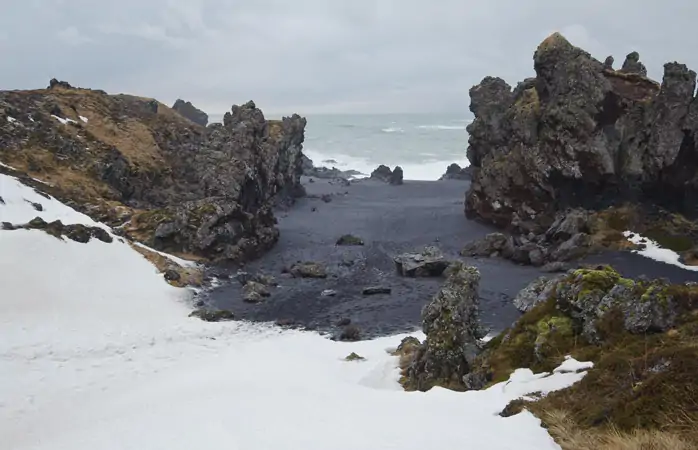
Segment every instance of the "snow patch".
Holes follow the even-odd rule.
[[[673,265],[689,271],[698,271],[698,266],[692,266],[681,263],[679,254],[669,249],[663,248],[656,242],[637,233],[626,231],[623,234],[631,243],[643,245],[646,247],[640,250],[633,250],[633,252],[654,260],[660,262]]]
[[[66,125],[69,123],[78,123],[74,120],[69,118],[62,118],[58,116],[54,115],[50,115],[64,125]]]
[[[109,226],[96,222],[86,215],[78,212],[50,196],[46,197],[38,193],[32,188],[23,184],[14,177],[0,174],[0,192],[5,204],[0,206],[0,222],[9,222],[15,224],[23,224],[27,223],[36,217],[40,217],[47,222],[59,220],[65,224],[81,224],[89,226],[100,227],[111,232]],[[37,211],[30,203],[39,203],[42,207],[43,211]]]
[[[143,244],[139,242],[134,242],[134,245],[143,248],[147,250],[158,254],[174,262],[183,267],[197,267],[198,263],[180,258],[173,255],[156,250]]]
[[[87,118],[83,116],[79,116],[79,117],[84,123],[88,123],[88,118]]]
[[[12,123],[17,122],[17,119],[13,118],[14,117],[7,116],[7,118],[8,122]]]
[[[253,449],[353,450],[399,448],[403,450],[474,448],[486,450],[522,450],[559,449],[537,418],[527,411],[505,419],[498,415],[510,401],[537,392],[547,393],[567,387],[583,378],[585,372],[561,370],[537,375],[527,369],[516,370],[509,379],[486,390],[459,393],[436,387],[428,392],[405,393],[398,382],[398,358],[389,353],[407,334],[353,343],[331,341],[315,333],[242,322],[208,323],[189,317],[190,291],[170,286],[147,260],[119,238],[108,244],[95,239],[87,243],[59,240],[39,230],[0,231],[0,328],[4,332],[0,344],[0,432],[4,447],[16,450],[61,450],[146,448],[175,450],[197,448],[234,450]],[[9,204],[0,206],[1,217],[21,221],[41,214],[24,201],[41,200],[46,221],[64,218],[67,223],[98,224],[54,199],[46,199],[11,177],[0,176],[0,191]],[[359,364],[343,361],[353,351],[367,359]],[[581,368],[583,364],[569,359],[560,367]],[[411,334],[423,340],[421,331]]]
[[[565,357],[565,361],[558,367],[554,369],[554,373],[573,372],[579,372],[579,371],[592,369],[595,365],[591,362],[580,362],[569,355]]]

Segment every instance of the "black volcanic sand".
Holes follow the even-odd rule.
[[[276,277],[280,287],[271,289],[272,295],[260,304],[243,303],[241,285],[234,279],[228,280],[208,294],[205,300],[206,305],[233,311],[238,318],[253,321],[281,321],[325,332],[337,332],[339,321],[349,319],[361,329],[363,338],[413,331],[421,326],[420,315],[422,308],[438,290],[444,279],[406,278],[397,275],[393,261],[394,256],[403,252],[422,250],[426,245],[437,245],[449,259],[460,259],[478,267],[481,273],[481,320],[495,333],[507,327],[519,316],[511,301],[517,292],[542,273],[536,268],[516,265],[504,260],[462,258],[457,253],[469,241],[482,237],[493,229],[466,219],[463,212],[463,201],[469,182],[458,180],[434,181],[406,181],[402,186],[392,186],[375,180],[363,180],[346,186],[326,180],[316,180],[312,183],[303,180],[309,194],[289,210],[276,212],[281,233],[278,244],[260,259],[247,265],[244,270],[252,274],[262,272]],[[607,253],[588,258],[585,263],[610,263],[627,276],[665,277],[675,282],[698,281],[698,274],[629,253]],[[295,279],[281,272],[296,261],[322,262],[330,275],[325,279]],[[335,246],[336,239],[345,234],[352,234],[364,239],[365,246]],[[393,289],[390,295],[363,296],[362,290],[368,286],[384,286]],[[336,296],[321,296],[322,290],[336,290]],[[328,203],[320,197],[324,194],[332,195]]]

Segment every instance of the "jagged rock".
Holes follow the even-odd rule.
[[[186,118],[197,124],[205,127],[208,123],[208,115],[204,112],[198,109],[190,102],[186,102],[181,99],[177,99],[171,108]]]
[[[403,170],[400,166],[396,166],[393,170],[390,176],[389,180],[389,184],[394,185],[402,185],[403,183]]]
[[[337,295],[337,291],[335,290],[330,289],[326,289],[321,292],[321,296],[324,297],[333,297]]]
[[[499,255],[506,247],[511,245],[507,236],[501,233],[495,232],[487,235],[482,239],[470,242],[459,252],[464,256],[484,256]]]
[[[198,309],[189,314],[189,317],[196,317],[204,321],[210,322],[214,322],[229,321],[234,320],[234,315],[231,311],[225,310]]]
[[[64,225],[60,220],[56,220],[50,223],[45,222],[41,217],[36,217],[26,224],[22,226],[15,227],[13,228],[36,229],[44,230],[47,233],[58,238],[66,237],[76,242],[83,243],[88,243],[92,237],[106,243],[113,243],[113,238],[105,229],[98,227],[92,227],[81,224],[74,224]]]
[[[456,262],[448,270],[448,276],[443,286],[428,305],[422,310],[423,329],[427,337],[405,374],[405,383],[408,388],[425,391],[436,385],[459,389],[465,388],[463,378],[470,370],[471,365],[482,348],[481,340],[486,334],[479,324],[479,287],[480,275],[478,269]]]
[[[604,60],[604,68],[608,70],[613,70],[614,59],[615,58],[611,55]]]
[[[529,311],[539,304],[549,299],[560,280],[564,278],[564,274],[554,277],[545,276],[540,277],[532,282],[518,293],[513,300],[514,305],[520,312],[525,313]]]
[[[289,272],[293,277],[300,278],[327,278],[327,273],[325,267],[318,263],[312,262],[299,262],[294,264],[289,268]]]
[[[453,163],[448,166],[446,172],[438,179],[441,180],[453,179],[464,180],[470,180],[472,176],[472,170],[471,166],[467,166],[462,169],[457,163]]]
[[[603,64],[556,33],[541,43],[534,55],[535,79],[523,81],[514,91],[501,79],[487,77],[470,91],[472,111],[476,118],[468,127],[469,141],[468,157],[473,168],[473,179],[466,197],[465,208],[467,217],[480,219],[524,236],[531,232],[539,236],[552,226],[559,212],[572,208],[597,210],[629,202],[657,206],[692,217],[698,217],[698,160],[692,156],[697,153],[698,102],[694,101],[696,74],[679,63],[667,63],[664,68],[664,78],[661,85],[645,77],[643,68],[631,53],[622,71],[607,70]],[[577,237],[569,246],[585,239]]]
[[[167,269],[163,274],[165,280],[170,281],[177,281],[181,279],[181,275],[177,270],[171,269]]]
[[[339,246],[364,246],[364,241],[360,238],[351,234],[347,234],[342,236],[337,240],[336,245]]]
[[[649,282],[635,281],[621,277],[619,273],[607,266],[602,266],[595,269],[577,269],[564,281],[557,284],[555,294],[559,307],[575,320],[580,322],[583,336],[590,342],[599,342],[603,339],[604,327],[602,318],[614,311],[619,312],[625,329],[630,332],[636,334],[667,331],[674,326],[681,305],[675,295],[676,289],[672,289],[668,282],[659,279]]]
[[[408,277],[434,277],[441,276],[450,263],[438,248],[433,246],[425,248],[421,253],[406,253],[396,256],[394,260],[398,274]]]
[[[391,180],[393,174],[391,169],[387,166],[381,164],[370,174],[370,178],[375,179],[389,183]]]
[[[373,286],[371,287],[367,287],[362,290],[362,294],[366,296],[374,295],[387,294],[391,294],[392,290],[388,287],[377,286]]]
[[[50,79],[49,87],[47,88],[51,89],[58,88],[56,87],[67,89],[73,89],[73,85],[72,87],[68,82],[64,81],[60,81],[55,78]]]
[[[638,52],[634,51],[627,55],[620,72],[638,74],[643,76],[647,76],[647,71],[645,67],[639,60],[639,56]]]
[[[248,281],[243,288],[243,301],[250,303],[258,303],[262,301],[264,297],[269,297],[271,294],[268,288],[264,284],[254,281]]]
[[[297,115],[277,120],[267,120],[253,102],[231,108],[223,122],[203,128],[177,114],[157,113],[158,101],[129,95],[109,95],[101,91],[85,89],[65,89],[54,82],[54,88],[46,91],[0,91],[0,111],[13,111],[23,126],[13,126],[0,120],[0,161],[25,161],[31,176],[41,179],[49,173],[59,181],[40,187],[59,200],[94,218],[120,228],[121,234],[163,251],[192,254],[213,260],[241,262],[260,255],[276,242],[278,233],[272,210],[279,203],[290,203],[305,193],[300,181],[302,171],[302,146],[306,121]],[[47,153],[46,157],[36,158],[36,147]],[[66,125],[50,115],[72,120]],[[125,224],[123,210],[131,220]]]

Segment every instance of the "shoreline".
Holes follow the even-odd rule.
[[[230,310],[239,319],[255,322],[272,322],[316,331],[336,337],[349,320],[361,330],[361,340],[421,330],[421,309],[442,286],[443,278],[405,278],[397,275],[392,258],[403,252],[419,251],[429,245],[438,246],[449,260],[459,259],[477,267],[481,272],[480,295],[481,320],[491,333],[499,333],[516,321],[520,315],[511,302],[518,292],[541,275],[551,275],[531,266],[522,266],[496,258],[476,258],[460,257],[459,252],[465,244],[495,230],[491,227],[466,219],[463,210],[463,200],[470,181],[458,180],[428,181],[406,180],[400,187],[369,179],[343,184],[324,179],[302,178],[308,195],[289,208],[277,211],[280,240],[271,251],[241,269],[252,275],[259,273],[274,276],[279,286],[270,289],[270,296],[257,304],[244,303],[242,285],[235,278],[237,269],[215,266],[211,270],[223,275],[219,285],[200,296],[206,307]],[[698,274],[635,254],[609,251],[574,261],[570,266],[585,264],[611,264],[621,273],[630,277],[645,275],[651,278],[665,277],[674,282],[698,281]],[[283,272],[285,268],[298,261],[320,262],[329,273],[326,279],[293,278]],[[364,240],[364,246],[335,246],[336,239],[345,234],[352,234]],[[364,296],[362,289],[374,286],[389,287],[392,294]],[[324,290],[336,291],[335,296],[322,296]]]

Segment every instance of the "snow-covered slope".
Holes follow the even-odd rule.
[[[539,450],[559,448],[529,412],[506,419],[497,415],[510,400],[537,391],[547,392],[571,385],[585,374],[574,370],[587,368],[570,359],[557,373],[535,375],[527,370],[518,370],[509,381],[480,392],[456,393],[437,388],[427,393],[405,393],[400,389],[395,358],[385,350],[396,347],[403,335],[356,343],[332,342],[312,332],[283,331],[268,325],[237,322],[207,323],[188,317],[188,290],[171,287],[145,258],[117,238],[110,244],[93,239],[85,244],[56,238],[37,230],[0,230],[0,448],[16,450],[202,449],[249,450],[284,449],[466,449]],[[5,175],[0,175],[0,220],[20,225],[38,215],[49,221],[59,217],[65,224],[80,223],[96,226],[89,218],[37,193]],[[348,362],[342,359],[351,352],[358,352],[366,361]],[[37,211],[24,199],[41,203],[44,211]]]

